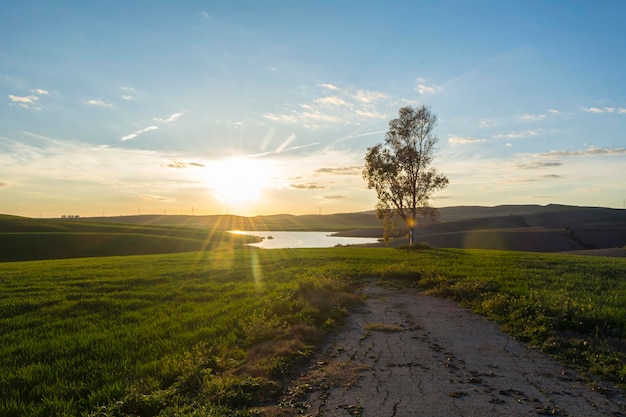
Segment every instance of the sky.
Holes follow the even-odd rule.
[[[448,177],[450,186],[432,196],[434,207],[467,205],[558,204],[623,208],[626,203],[626,1],[430,1],[158,1],[63,1],[32,0],[2,3],[0,17],[0,213],[31,217],[112,216],[138,214],[325,214],[374,210],[377,196],[361,177],[366,149],[384,141],[388,125],[402,106],[428,106],[439,120],[434,132],[439,140],[432,165]]]

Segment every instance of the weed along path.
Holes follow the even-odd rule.
[[[285,402],[291,406],[285,415],[398,417],[407,416],[527,416],[548,415],[571,416],[626,416],[626,408],[623,392],[611,389],[593,390],[574,372],[558,364],[547,355],[527,347],[501,332],[495,324],[447,300],[420,294],[374,286],[363,289],[367,297],[364,308],[349,317],[345,326],[333,339],[313,365],[295,381]]]

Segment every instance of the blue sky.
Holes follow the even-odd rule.
[[[389,122],[403,105],[429,105],[440,121],[435,131],[440,140],[433,165],[449,177],[449,187],[435,195],[435,206],[557,203],[622,208],[625,200],[626,62],[626,3],[619,1],[360,1],[132,1],[32,1],[3,3],[0,44],[0,212],[35,217],[74,214],[85,216],[147,213],[196,214],[233,213],[247,215],[351,212],[374,209],[375,192],[367,189],[361,173],[366,148],[382,142]]]

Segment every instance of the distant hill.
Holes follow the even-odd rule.
[[[230,248],[255,241],[254,237],[229,234],[223,231],[207,231],[192,227],[101,222],[73,219],[34,219],[16,216],[0,215],[0,262],[86,257],[137,255],[182,252],[221,248]]]
[[[510,206],[491,207],[448,207],[440,209],[440,218],[436,221],[422,220],[417,229],[416,239],[436,247],[457,248],[495,249],[542,252],[559,252],[622,247],[626,245],[626,210],[592,207],[582,207],[558,205],[540,206],[536,205]],[[340,233],[345,236],[353,233],[362,236],[373,236],[374,229]],[[392,244],[406,244],[408,239],[396,239]]]
[[[161,215],[147,215],[62,219],[35,219],[13,216],[0,216],[0,261],[13,260],[46,259],[61,257],[94,256],[173,252],[216,248],[220,245],[242,244],[246,238],[225,233],[229,230],[265,231],[272,230],[301,231],[330,231],[345,236],[382,237],[383,229],[373,210],[368,212],[321,215],[291,215],[285,214],[250,217],[230,215],[195,216]],[[451,248],[495,249],[542,252],[565,252],[626,247],[626,210],[579,206],[547,205],[505,205],[493,207],[469,206],[443,207],[436,221],[421,219],[418,224],[417,239],[436,247]],[[393,245],[405,244],[408,240],[401,236],[392,241]]]
[[[502,205],[493,207],[473,206],[454,206],[439,209],[440,217],[435,221],[422,219],[417,230],[417,241],[424,241],[436,247],[516,250],[520,251],[557,252],[620,247],[626,245],[626,210],[592,207],[583,207],[552,204],[546,206],[536,205]],[[280,215],[249,217],[227,215],[205,216],[133,216],[91,219],[91,220],[125,222],[140,224],[159,224],[192,226],[215,230],[313,230],[336,231],[345,236],[382,237],[382,227],[373,210],[368,212],[322,215]],[[406,239],[394,239],[393,244],[407,243]]]

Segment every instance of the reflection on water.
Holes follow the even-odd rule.
[[[351,245],[358,244],[377,243],[379,239],[373,238],[351,237],[343,237],[331,236],[332,232],[312,232],[290,231],[230,231],[230,233],[242,234],[260,237],[264,239],[260,243],[249,244],[252,246],[268,249],[291,248],[322,248],[333,247],[339,245]]]

